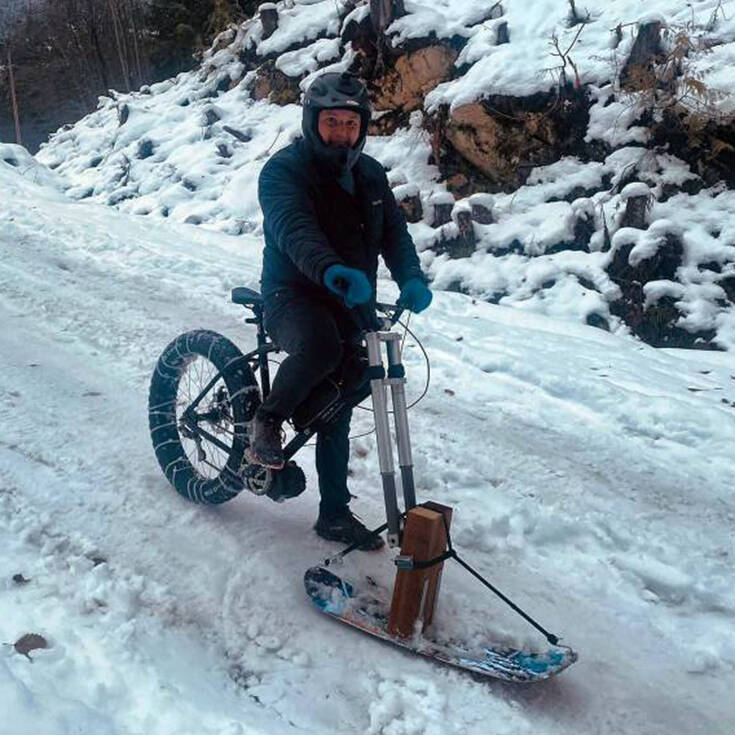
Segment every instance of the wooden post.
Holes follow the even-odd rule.
[[[426,629],[432,622],[439,590],[443,563],[425,569],[399,570],[397,573],[388,625],[389,634],[407,638],[413,635],[417,619],[422,622],[422,631]],[[446,549],[446,535],[443,515],[447,520],[447,525],[451,520],[452,508],[435,503],[428,503],[423,506],[417,506],[408,512],[403,536],[402,555],[412,556],[415,561],[426,561],[442,554]]]

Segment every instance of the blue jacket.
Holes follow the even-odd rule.
[[[381,163],[362,153],[354,167],[355,195],[351,195],[333,178],[322,174],[313,155],[302,137],[271,156],[261,172],[258,185],[258,196],[263,213],[265,246],[261,283],[264,297],[279,288],[292,288],[324,296],[323,273],[332,264],[342,264],[363,270],[375,288],[379,253],[384,259],[394,280],[401,286],[409,279],[417,277],[425,281],[411,236],[402,213],[397,205]]]

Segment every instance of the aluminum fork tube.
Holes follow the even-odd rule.
[[[386,337],[389,368],[388,372],[389,382],[391,389],[398,453],[405,507],[406,512],[416,506],[416,500],[411,447],[406,405],[404,369],[401,362],[400,337],[397,333],[389,333]]]
[[[396,485],[388,413],[386,389],[384,378],[373,378],[370,382],[378,448],[379,462],[386,512],[388,528],[387,538],[390,548],[398,546],[400,542],[400,516],[397,502]],[[368,358],[371,368],[382,368],[381,343],[379,332],[368,332],[365,336],[368,354]]]

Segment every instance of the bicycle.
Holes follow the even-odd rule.
[[[262,400],[269,394],[271,382],[268,355],[280,350],[265,331],[262,295],[244,286],[232,289],[232,301],[249,309],[253,315],[244,321],[256,327],[256,348],[244,354],[228,338],[211,330],[193,330],[177,336],[159,356],[151,381],[149,395],[149,427],[156,457],[168,481],[181,496],[196,503],[221,504],[237,496],[243,490],[280,502],[300,495],[306,488],[305,474],[292,458],[323,426],[335,421],[342,411],[362,403],[372,392],[381,471],[388,515],[389,544],[398,545],[400,517],[396,502],[385,385],[391,385],[403,489],[407,510],[416,505],[404,391],[404,372],[400,359],[399,334],[389,331],[404,311],[400,305],[377,303],[375,307],[387,316],[382,319],[364,309],[352,310],[361,326],[366,346],[356,353],[350,351],[337,372],[324,379],[296,409],[290,422],[296,433],[283,449],[286,463],[282,470],[271,470],[250,461],[247,427]],[[381,355],[381,342],[387,342],[389,368],[386,376]]]
[[[401,335],[391,330],[404,311],[400,304],[375,304],[388,318],[379,319],[374,310],[353,309],[365,345],[352,361],[348,358],[338,370],[320,383],[296,410],[290,422],[296,433],[284,448],[285,468],[275,471],[249,461],[247,428],[262,400],[270,392],[269,354],[280,350],[265,332],[262,295],[243,286],[232,290],[232,301],[253,311],[245,321],[256,326],[257,347],[244,355],[228,338],[209,330],[194,330],[175,337],[158,359],[149,391],[149,423],[154,450],[162,470],[177,493],[196,503],[220,504],[233,498],[245,489],[259,496],[265,495],[278,502],[300,495],[306,488],[305,475],[292,458],[314,434],[348,408],[355,407],[371,394],[387,522],[369,532],[374,535],[386,531],[389,548],[402,545],[405,519],[416,506],[415,490],[405,394],[405,373],[401,360]],[[447,550],[432,558],[418,559],[403,549],[392,561],[401,573],[426,570],[452,558],[545,636],[554,649],[532,654],[489,641],[481,654],[474,654],[464,644],[448,645],[434,641],[419,646],[386,630],[387,616],[375,612],[388,608],[388,598],[376,606],[371,586],[369,606],[361,606],[355,586],[328,569],[360,546],[361,539],[304,573],[305,590],[318,609],[365,632],[440,661],[480,674],[513,681],[536,681],[556,674],[576,661],[578,655],[550,633],[460,557],[452,543],[445,507],[427,501],[421,505],[442,515]],[[405,511],[398,510],[387,394],[390,387]],[[383,365],[382,343],[387,346],[388,370]],[[422,583],[426,592],[428,577]]]

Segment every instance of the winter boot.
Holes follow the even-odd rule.
[[[282,418],[263,410],[258,409],[248,428],[249,432],[251,460],[256,464],[272,469],[279,470],[283,468],[285,462],[282,448],[281,431]]]
[[[352,512],[346,507],[338,516],[327,516],[320,512],[318,519],[314,527],[318,536],[331,541],[335,541],[350,545],[357,542],[361,541],[360,550],[379,550],[386,544],[380,535],[369,536],[370,532]]]

